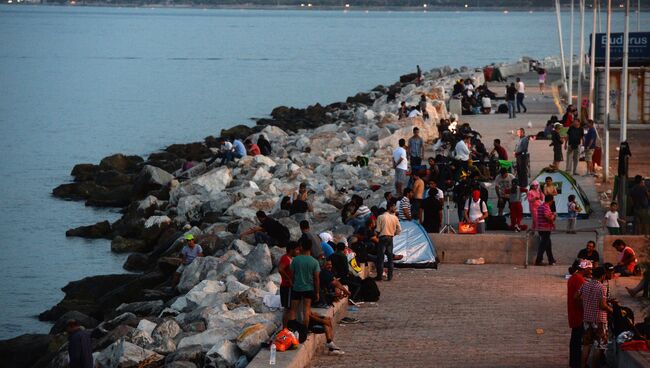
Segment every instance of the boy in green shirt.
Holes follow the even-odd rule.
[[[291,295],[291,319],[296,320],[296,311],[299,306],[301,301],[303,301],[303,324],[308,327],[311,311],[311,307],[312,301],[319,300],[319,288],[320,282],[319,278],[320,266],[318,261],[311,256],[311,242],[307,239],[301,239],[300,243],[302,250],[301,255],[297,256],[292,260],[290,268],[293,274],[293,283]]]

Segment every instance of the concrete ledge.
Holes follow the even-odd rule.
[[[312,359],[315,354],[323,349],[326,342],[325,333],[321,334],[310,334],[306,341],[300,345],[298,349],[284,352],[277,352],[276,359],[276,367],[289,368],[298,368],[309,367]],[[317,313],[333,319],[333,328],[336,328],[336,323],[347,315],[348,302],[347,298],[334,303],[334,306],[326,309],[318,308],[312,309]],[[248,368],[269,367],[270,351],[268,348],[261,350],[249,364]]]
[[[487,263],[500,264],[512,264],[523,265],[526,257],[526,236],[524,233],[500,234],[477,234],[473,235],[441,234],[432,234],[429,235],[433,242],[441,263],[464,263],[466,259],[483,257]],[[533,252],[532,245],[529,253]]]
[[[650,237],[643,235],[606,235],[603,239],[603,253],[601,257],[607,262],[614,264],[618,263],[619,253],[610,245],[617,239],[621,239],[634,250],[640,263],[647,260],[646,248],[650,242]]]
[[[620,351],[617,355],[617,367],[635,368],[639,368],[650,367],[650,352],[646,351]]]

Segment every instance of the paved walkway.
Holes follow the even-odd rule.
[[[597,228],[604,212],[599,204],[594,178],[578,176],[577,180],[591,200],[594,213],[589,220],[579,220],[577,228],[584,231],[576,235],[553,234],[553,246],[559,266],[522,268],[510,265],[491,265],[475,266],[442,264],[439,270],[399,270],[392,282],[379,284],[382,294],[380,302],[375,305],[365,305],[357,312],[349,313],[366,323],[337,327],[335,340],[347,353],[342,357],[320,355],[312,364],[316,367],[567,367],[570,331],[566,315],[566,281],[564,277],[568,266],[587,241],[597,238],[594,233],[587,230]],[[528,134],[534,134],[543,129],[551,114],[559,114],[548,88],[544,96],[540,95],[536,83],[536,75],[529,73],[522,78],[527,85],[527,105],[530,113],[517,115],[517,119],[508,119],[506,115],[461,116],[461,121],[470,123],[472,127],[482,133],[484,143],[491,148],[493,138],[500,138],[510,152],[514,149],[515,136],[510,132],[524,126]],[[551,162],[552,152],[548,141],[538,141],[531,144],[531,176],[536,176],[539,171]],[[490,88],[499,94],[503,94],[504,84],[490,83]],[[584,163],[580,163],[579,173],[585,173]],[[557,223],[560,230],[564,228],[566,221]],[[625,292],[619,286],[613,293]]]

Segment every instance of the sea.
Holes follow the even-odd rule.
[[[15,4],[0,6],[0,340],[21,334],[49,332],[50,324],[37,321],[36,316],[63,298],[61,288],[71,281],[98,274],[121,273],[125,255],[111,254],[109,241],[64,237],[68,228],[119,218],[118,210],[86,208],[83,203],[52,198],[52,189],[71,180],[70,169],[78,162],[98,163],[101,158],[114,153],[146,155],[170,144],[197,141],[235,124],[253,124],[251,118],[267,116],[278,105],[301,107],[316,103],[329,104],[381,84],[390,85],[419,64],[425,71],[441,65],[480,67],[490,63],[515,60],[523,56],[538,58],[560,54],[555,13],[534,11],[485,12],[468,9],[453,11],[409,11],[319,10],[317,6],[292,10],[233,10],[190,8],[124,8],[64,6],[34,6]],[[569,15],[563,14],[565,49],[569,55]],[[614,15],[613,31],[622,31],[622,12]],[[574,48],[578,53],[578,24],[576,20]],[[641,24],[650,24],[648,13],[643,13]],[[592,29],[589,15],[586,29]]]

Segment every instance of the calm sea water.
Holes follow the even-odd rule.
[[[69,180],[69,171],[76,162],[98,162],[104,156],[118,152],[144,155],[175,142],[188,142],[219,133],[220,129],[264,115],[277,105],[305,106],[316,102],[331,103],[380,84],[390,84],[420,64],[425,70],[440,65],[477,66],[527,55],[537,57],[558,54],[554,13],[430,12],[257,11],[185,9],[135,9],[4,6],[0,6],[0,167],[0,305],[0,339],[23,333],[48,331],[50,325],[39,322],[33,317],[60,300],[65,283],[90,275],[121,272],[125,257],[111,254],[108,241],[65,238],[65,229],[120,216],[114,211],[87,208],[81,203],[53,199],[50,194],[54,187]],[[620,14],[615,18],[615,29],[620,30]]]

